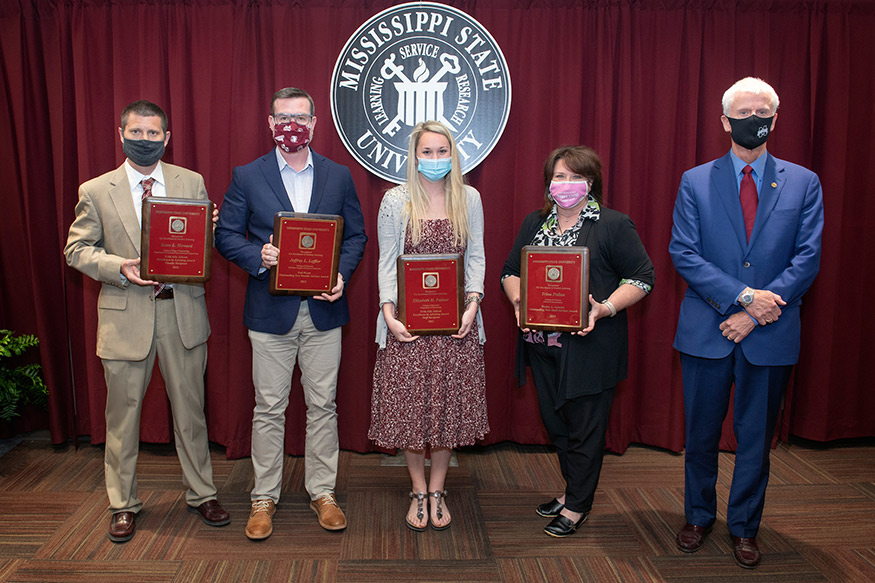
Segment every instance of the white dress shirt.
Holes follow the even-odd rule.
[[[166,197],[166,185],[163,172],[163,162],[159,162],[151,174],[147,176],[142,174],[131,166],[130,161],[126,160],[124,165],[131,190],[131,194],[138,222],[142,227],[142,203],[143,187],[141,183],[142,180],[150,177],[155,180],[152,186],[151,196],[156,197]]]
[[[309,208],[313,185],[313,176],[314,172],[313,165],[312,152],[308,150],[308,155],[305,167],[299,172],[295,171],[286,161],[282,156],[280,148],[278,146],[275,150],[280,172],[288,197],[295,212],[302,213],[307,213]]]

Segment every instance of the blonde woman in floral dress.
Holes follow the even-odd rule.
[[[369,438],[384,448],[403,448],[411,481],[410,504],[406,519],[408,528],[423,532],[430,523],[434,530],[449,528],[452,518],[446,500],[445,480],[453,448],[473,444],[488,432],[483,347],[485,336],[479,308],[484,289],[485,261],[483,238],[483,212],[479,193],[463,181],[457,146],[449,130],[437,121],[418,123],[411,134],[408,159],[407,182],[386,192],[378,216],[380,312],[378,316],[376,341],[379,345],[374,372]],[[398,319],[396,259],[401,254],[461,253],[464,257],[465,306],[459,331],[452,335],[412,335]],[[430,452],[430,473],[426,478],[425,459]]]

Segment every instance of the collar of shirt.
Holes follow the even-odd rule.
[[[132,200],[139,224],[142,225],[142,200],[143,188],[140,182],[145,178],[152,177],[155,181],[152,188],[152,196],[162,197],[166,197],[166,185],[163,172],[163,162],[159,162],[155,168],[149,176],[144,175],[132,167],[127,159],[124,166],[127,175],[131,193]]]
[[[764,170],[767,156],[765,151],[759,157],[750,164],[753,170],[752,174],[757,188],[757,193],[761,192]],[[740,190],[741,181],[743,177],[743,169],[748,163],[742,160],[730,150],[730,154],[732,161],[737,183],[737,189]]]
[[[582,225],[584,220],[590,219],[598,222],[600,215],[600,207],[597,201],[589,195],[587,204],[581,210],[578,219],[574,226],[565,231],[578,231]],[[558,235],[558,214],[557,205],[554,204],[550,214],[544,224],[543,229],[549,231],[555,231]]]
[[[276,157],[278,162],[278,166],[281,173],[283,172],[284,168],[288,167],[292,172],[299,173],[292,168],[287,162],[283,156],[281,150],[278,145],[275,149]],[[309,168],[313,168],[313,161],[312,152],[308,147],[308,152],[307,161],[304,168],[300,172],[305,172]]]
[[[132,194],[138,203],[142,196],[143,188],[140,182],[144,179],[150,177],[154,179],[153,190],[153,196],[166,196],[166,185],[163,172],[163,162],[159,162],[151,174],[149,176],[142,174],[131,166],[130,162],[126,159],[124,166],[128,179]]]

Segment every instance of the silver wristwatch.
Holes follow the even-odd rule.
[[[738,301],[741,306],[746,308],[753,302],[754,298],[754,290],[748,286],[741,294],[738,298]]]

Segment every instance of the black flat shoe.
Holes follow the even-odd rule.
[[[577,522],[574,522],[570,519],[560,514],[553,519],[544,529],[544,530],[548,535],[559,538],[568,536],[574,533],[580,525],[586,521],[588,514],[584,514]]]
[[[545,518],[553,518],[559,515],[564,506],[565,505],[561,503],[555,498],[549,502],[540,504],[539,503],[536,510],[537,514]]]

